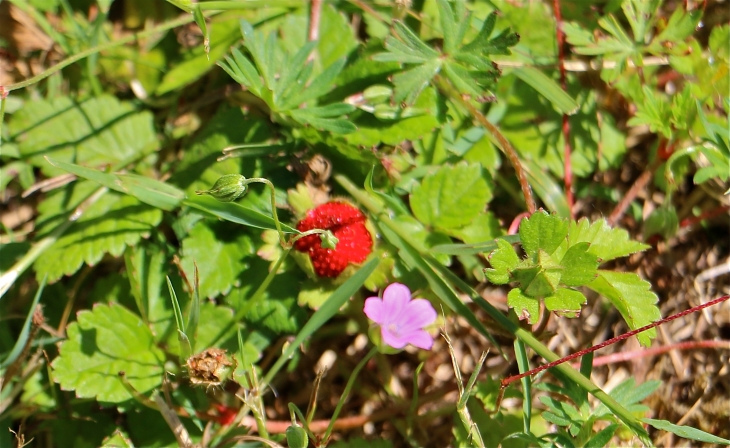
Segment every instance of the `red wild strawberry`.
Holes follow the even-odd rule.
[[[308,253],[312,262],[315,272],[320,276],[333,278],[339,276],[349,263],[362,263],[371,252],[373,243],[372,238],[365,225],[366,217],[360,210],[345,202],[328,202],[309,211],[304,219],[297,224],[297,229],[302,232],[314,229],[330,230],[339,241],[335,249],[322,248],[319,235],[312,235],[299,239],[294,246],[298,251]]]

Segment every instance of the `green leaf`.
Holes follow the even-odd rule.
[[[674,236],[679,228],[679,219],[676,210],[672,204],[668,203],[669,204],[664,204],[656,209],[649,215],[644,223],[643,230],[643,234],[644,240],[648,240],[652,236],[656,234],[660,235],[666,240]]]
[[[210,215],[224,220],[243,225],[268,230],[276,230],[273,218],[250,208],[241,205],[236,203],[227,203],[221,202],[209,196],[194,196],[185,200],[184,204],[198,210]],[[295,229],[283,223],[281,225],[283,232],[288,233],[300,233]]]
[[[585,217],[577,222],[570,223],[568,240],[563,243],[560,248],[556,251],[555,257],[563,257],[568,246],[586,242],[591,244],[587,252],[598,257],[601,263],[642,251],[650,247],[650,246],[643,243],[631,240],[626,230],[619,228],[611,228],[607,223],[605,219],[599,219],[591,224]]]
[[[499,221],[493,213],[489,212],[481,212],[472,222],[459,229],[449,230],[448,233],[460,239],[466,243],[476,243],[493,239],[501,235],[503,232]]]
[[[76,175],[100,184],[116,191],[130,195],[151,206],[170,211],[176,208],[185,196],[184,192],[173,186],[160,181],[133,174],[111,174],[81,166],[52,159],[47,157],[48,162],[52,165]]]
[[[432,59],[423,64],[411,69],[397,74],[393,76],[393,82],[395,86],[394,97],[395,102],[405,101],[406,105],[412,105],[433,77],[437,75],[441,68],[442,62],[438,59]]]
[[[137,316],[118,304],[103,305],[98,303],[91,311],[83,310],[78,313],[77,322],[71,323],[67,328],[68,339],[60,346],[60,356],[53,361],[52,366],[54,380],[59,383],[64,390],[74,390],[78,398],[94,398],[101,402],[120,403],[132,398],[119,376],[119,372],[124,372],[126,379],[135,390],[144,394],[161,385],[165,358],[164,353],[155,346],[151,332]]]
[[[610,300],[619,311],[631,330],[650,324],[661,317],[657,304],[658,298],[650,289],[651,285],[634,273],[599,270],[597,278],[587,286]],[[652,329],[636,335],[639,341],[643,346],[648,346],[656,334],[656,330]]]
[[[498,284],[505,284],[510,281],[511,273],[518,265],[520,260],[512,244],[504,239],[501,238],[494,241],[498,248],[489,255],[489,261],[492,267],[484,270],[485,274],[491,283]]]
[[[521,321],[527,319],[528,324],[533,324],[538,320],[540,307],[538,298],[530,297],[526,295],[518,288],[513,288],[508,294],[508,305],[510,308],[514,308],[515,312]]]
[[[537,265],[530,264],[526,261],[512,272],[512,276],[519,284],[522,293],[531,297],[542,298],[554,294],[558,287],[561,275],[561,270],[559,266],[551,264],[549,257],[545,252],[540,251],[538,257],[540,260]]]
[[[584,448],[602,448],[608,445],[614,434],[619,427],[619,425],[614,423],[609,425],[597,433],[586,442]]]
[[[564,269],[561,279],[561,283],[568,286],[582,286],[592,281],[596,277],[598,264],[598,257],[589,252],[590,243],[578,243],[570,247],[562,258],[560,263]]]
[[[514,69],[515,75],[531,86],[548,100],[558,112],[570,115],[572,115],[578,111],[579,107],[578,103],[569,95],[552,79],[536,68],[526,66]]]
[[[423,224],[444,229],[455,229],[467,225],[483,211],[487,202],[491,199],[491,190],[482,176],[481,167],[477,164],[461,163],[455,166],[443,166],[434,174],[423,179],[422,183],[416,186],[411,194],[410,201],[414,214]]]
[[[540,210],[528,218],[522,220],[520,224],[519,231],[520,239],[523,247],[528,256],[533,257],[537,256],[538,251],[543,251],[549,255],[554,253],[557,248],[564,242],[568,233],[569,225],[568,221],[544,211]]]
[[[231,231],[236,228],[222,223],[214,223],[210,225],[199,223],[182,242],[181,263],[183,269],[189,279],[194,279],[194,263],[197,264],[200,275],[200,292],[201,296],[211,299],[220,294],[226,295],[232,287],[240,285],[241,275],[249,265],[244,258],[254,255],[255,250],[249,237],[243,232]]]
[[[706,443],[730,445],[730,440],[719,437],[713,435],[695,428],[686,426],[673,424],[665,420],[652,419],[648,418],[644,418],[641,420],[657,429],[667,431],[684,438],[698,441]]]
[[[30,307],[20,333],[17,338],[9,354],[0,363],[0,369],[6,368],[14,362],[21,354],[23,350],[29,342],[29,338],[31,323],[35,314],[36,309],[46,284],[46,279],[44,278],[40,283]]]
[[[471,255],[489,252],[495,250],[498,246],[498,240],[504,240],[511,244],[519,243],[519,235],[504,235],[495,240],[469,244],[442,244],[431,247],[429,252],[436,253],[441,253],[451,255]]]
[[[27,101],[22,109],[13,115],[8,125],[11,138],[18,140],[21,155],[37,166],[49,177],[64,174],[63,170],[48,165],[43,156],[52,156],[56,161],[70,162],[87,166],[95,166],[111,165],[126,161],[158,147],[159,141],[153,123],[153,114],[149,111],[137,112],[131,103],[118,101],[115,97],[103,95],[79,103],[68,97],[61,97],[50,100]]]
[[[92,266],[100,262],[106,253],[117,257],[122,255],[127,247],[138,244],[141,239],[149,237],[162,219],[162,212],[139,201],[134,197],[112,192],[107,192],[91,205],[63,236],[56,241],[35,263],[34,267],[39,280],[47,274],[49,282],[54,282],[63,276],[75,273],[83,263]],[[74,197],[84,196],[76,192],[89,191],[97,186],[84,182],[58,192],[45,201],[43,205],[44,210],[59,210],[69,198],[63,193],[70,191],[74,192]],[[51,230],[46,226],[42,226],[41,236]],[[75,207],[77,202],[68,202]]]
[[[357,272],[340,286],[321,307],[312,316],[300,331],[295,338],[282,353],[275,363],[269,370],[263,380],[263,384],[269,384],[273,378],[294,353],[298,350],[300,345],[310,336],[332,318],[339,310],[355,293],[364,283],[370,275],[377,268],[379,261],[376,257],[365,263]]]
[[[580,314],[581,308],[587,301],[586,297],[580,292],[575,290],[564,288],[558,288],[553,295],[545,297],[545,305],[547,309],[554,312],[560,316],[576,317]]]

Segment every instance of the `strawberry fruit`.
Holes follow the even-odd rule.
[[[319,235],[310,235],[296,241],[294,245],[296,250],[308,253],[315,271],[319,276],[324,277],[334,278],[340,275],[350,263],[362,263],[372,251],[373,239],[365,225],[366,217],[359,209],[345,202],[332,201],[321,205],[307,212],[307,216],[297,224],[297,229],[302,232],[314,229],[330,230],[339,241],[335,249],[323,248]]]

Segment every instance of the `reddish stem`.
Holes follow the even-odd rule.
[[[616,224],[621,218],[631,203],[636,197],[640,191],[644,189],[652,179],[654,173],[662,162],[658,159],[648,167],[637,179],[631,187],[622,198],[611,213],[608,219],[608,224],[612,226]]]
[[[571,219],[574,219],[573,205],[574,207],[574,198],[572,188],[572,176],[571,157],[572,149],[570,143],[570,126],[568,114],[564,113],[562,117],[562,131],[564,142],[564,185],[566,197]],[[558,51],[558,64],[560,72],[560,81],[562,89],[567,92],[566,70],[565,65],[565,34],[562,29],[562,18],[560,4],[560,0],[553,0],[553,10],[556,22],[556,39]]]
[[[508,235],[514,235],[518,233],[519,226],[522,220],[525,218],[530,216],[530,212],[524,212],[516,216],[510,225],[508,231]]]
[[[580,357],[586,354],[594,352],[600,349],[626,339],[630,337],[676,319],[730,299],[730,295],[726,295],[719,298],[662,319],[640,328],[623,334],[617,337],[608,340],[560,359],[543,365],[524,373],[506,378],[501,381],[501,388],[503,389],[513,382],[521,379],[525,377],[534,375],[540,372]]]
[[[592,363],[593,367],[609,364],[632,360],[633,359],[654,356],[674,350],[685,350],[707,348],[719,348],[730,349],[730,341],[722,340],[706,340],[704,341],[687,341],[673,344],[626,352],[622,352],[595,358]],[[576,362],[572,367],[579,368]]]
[[[710,219],[723,214],[730,210],[730,205],[722,205],[710,210],[706,211],[695,217],[690,217],[683,219],[680,223],[680,228],[692,226],[699,223],[704,220]]]

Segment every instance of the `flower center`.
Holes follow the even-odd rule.
[[[387,326],[387,330],[392,334],[397,337],[401,337],[400,333],[401,327],[401,326],[396,323],[389,323]]]

